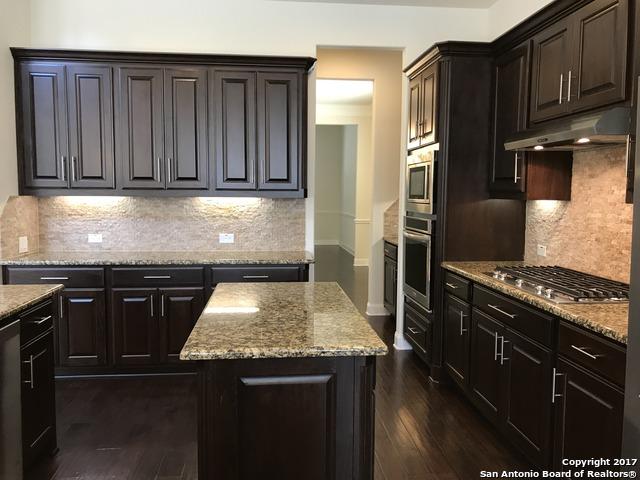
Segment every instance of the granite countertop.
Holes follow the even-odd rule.
[[[398,240],[397,236],[385,235],[384,237],[383,235],[383,240],[396,246],[398,246]]]
[[[180,354],[181,360],[249,359],[260,358],[325,357],[385,355],[388,351],[386,346],[359,312],[337,283],[263,283],[219,284],[194,328]]]
[[[209,264],[308,264],[314,262],[313,254],[305,251],[280,252],[276,251],[227,251],[193,252],[186,251],[176,252],[161,252],[145,251],[129,252],[107,251],[88,251],[84,252],[42,252],[9,259],[0,259],[0,265],[13,266],[24,266],[28,265],[49,266],[100,265],[186,265]]]
[[[494,270],[496,265],[521,264],[523,262],[506,262],[443,262],[443,268],[458,274],[475,282],[486,286],[522,301],[570,322],[599,333],[609,338],[624,344],[627,342],[629,307],[628,303],[573,304],[557,304],[546,300],[532,293],[527,292],[513,286],[500,282],[484,274]]]
[[[26,309],[51,296],[63,289],[63,285],[0,285],[0,320],[11,316]]]

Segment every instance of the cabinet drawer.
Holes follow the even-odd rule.
[[[625,381],[626,357],[626,349],[623,347],[601,338],[580,328],[568,324],[560,321],[558,343],[558,353],[586,367],[619,385],[624,385]]]
[[[300,274],[300,267],[288,265],[286,266],[270,266],[214,267],[211,268],[211,277],[213,286],[220,283],[261,282],[294,282],[301,281]]]
[[[506,325],[547,346],[551,346],[553,323],[553,318],[527,307],[520,303],[481,287],[473,285],[473,304],[480,309]]]
[[[87,288],[104,286],[104,268],[53,268],[19,267],[9,267],[6,269],[7,277],[5,280],[7,284],[62,284],[66,287],[79,288]]]
[[[468,302],[471,300],[471,282],[448,271],[445,271],[444,279],[445,283],[445,290],[455,296],[464,300]]]
[[[404,333],[408,340],[414,347],[419,355],[427,361],[430,361],[431,343],[431,321],[416,308],[409,303],[405,301],[405,312]]]
[[[384,244],[384,255],[394,260],[395,261],[397,261],[398,250],[397,246],[385,241]]]
[[[54,322],[55,308],[54,304],[52,300],[47,300],[19,316],[20,322],[21,340],[21,344],[25,345],[43,333],[52,328]]]
[[[179,286],[204,285],[204,267],[160,268],[112,268],[112,283],[114,287],[139,287],[162,286]]]

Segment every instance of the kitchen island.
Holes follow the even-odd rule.
[[[217,287],[180,354],[181,360],[198,360],[199,389],[198,434],[199,479],[237,479],[276,478],[280,480],[369,479],[373,479],[375,356],[387,354],[387,348],[336,283],[228,283]]]

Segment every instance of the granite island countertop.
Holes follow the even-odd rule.
[[[357,356],[385,355],[389,350],[336,282],[302,283],[265,283],[221,284],[217,287],[194,328],[180,354],[181,360],[201,360]]]
[[[485,274],[494,270],[496,265],[521,265],[523,261],[494,261],[490,262],[443,262],[441,267],[477,283],[488,287],[543,310],[565,320],[601,334],[606,337],[626,345],[627,340],[629,307],[628,303],[571,304],[559,304],[548,301],[534,294],[522,290],[514,286],[503,283]]]
[[[63,289],[63,285],[0,285],[0,320],[4,319],[22,311],[57,293],[59,291]]]
[[[90,265],[138,265],[142,266],[151,265],[174,265],[257,264],[308,264],[314,262],[313,254],[306,251],[226,251],[192,252],[188,251],[174,252],[144,251],[85,251],[81,252],[41,252],[13,258],[0,259],[0,265],[11,266],[67,266]]]

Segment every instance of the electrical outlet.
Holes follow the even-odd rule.
[[[234,235],[233,233],[229,234],[227,233],[223,233],[219,234],[219,243],[222,244],[232,244],[235,242]]]
[[[546,257],[547,255],[547,247],[544,245],[537,244],[537,255],[542,257]]]
[[[102,238],[102,234],[88,234],[88,243],[102,243],[103,239]]]
[[[28,238],[27,236],[20,236],[19,239],[19,253],[26,253],[29,251]]]

